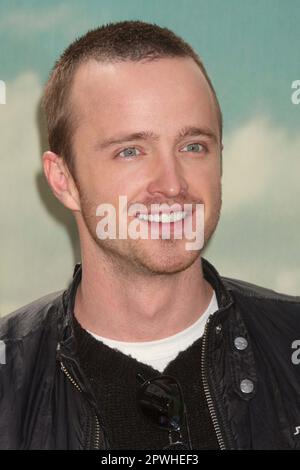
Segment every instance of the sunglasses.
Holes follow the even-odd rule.
[[[163,448],[163,450],[169,449],[180,450],[185,450],[192,449],[191,444],[190,433],[187,420],[186,410],[180,385],[175,378],[167,375],[161,375],[147,380],[140,374],[136,375],[139,385],[137,393],[138,403],[142,411],[150,420],[161,428],[168,431],[169,445]],[[188,445],[184,444],[182,440],[182,427],[184,421],[186,427],[188,440]]]

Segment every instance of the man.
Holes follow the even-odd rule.
[[[10,449],[159,449],[168,448],[209,449],[300,449],[300,366],[292,360],[295,342],[300,336],[300,298],[283,295],[245,282],[220,277],[214,267],[201,256],[218,223],[221,205],[222,116],[215,92],[202,63],[191,47],[169,30],[137,21],[108,24],[90,32],[70,45],[55,65],[45,89],[44,103],[48,124],[50,150],[43,157],[45,175],[54,194],[75,216],[81,244],[82,264],[76,266],[72,283],[67,291],[49,295],[30,304],[2,320],[0,337],[6,348],[6,363],[1,365],[0,447]],[[187,250],[188,232],[176,238],[180,221],[188,222],[199,231],[202,206],[203,244]],[[107,237],[103,230],[103,205],[115,208],[116,226]],[[114,236],[124,222],[139,225],[146,237]],[[126,197],[127,207],[120,206],[120,196]],[[163,237],[164,228],[169,228],[169,237]]]

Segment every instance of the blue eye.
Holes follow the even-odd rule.
[[[119,156],[125,158],[135,157],[136,156],[140,154],[136,152],[140,152],[134,147],[130,147],[128,148],[127,148],[118,153]]]
[[[202,144],[198,143],[193,143],[185,146],[184,149],[188,149],[185,151],[190,152],[195,152],[199,153],[206,150],[206,149]]]

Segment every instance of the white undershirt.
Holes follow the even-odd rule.
[[[131,356],[140,362],[151,366],[158,371],[163,372],[168,363],[173,360],[177,356],[179,352],[185,350],[199,338],[203,335],[206,322],[213,313],[219,309],[215,292],[214,290],[210,303],[205,311],[192,325],[176,334],[159,340],[143,342],[125,342],[102,337],[87,330],[93,337],[110,347],[118,350],[127,355]]]

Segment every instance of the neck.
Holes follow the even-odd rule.
[[[204,279],[201,260],[200,256],[187,270],[174,274],[147,276],[141,273],[133,272],[127,275],[119,270],[103,253],[95,257],[95,253],[82,253],[82,280],[77,290],[75,302],[75,315],[82,327],[104,337],[117,340],[131,342],[153,341],[173,335],[188,327],[196,321],[206,309],[211,299],[213,290],[209,283]]]

